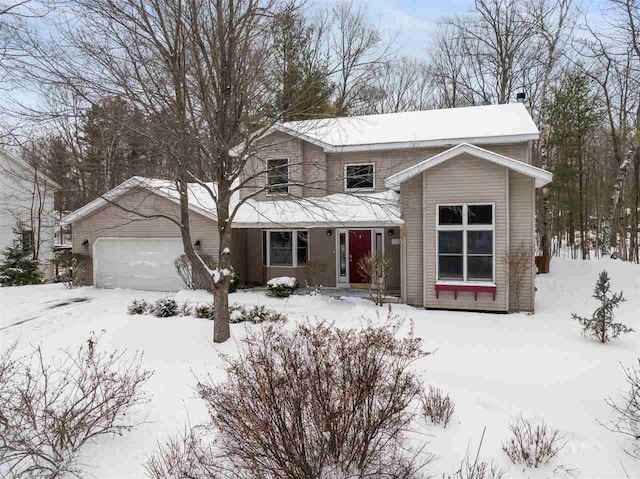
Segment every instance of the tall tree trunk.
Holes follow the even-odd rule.
[[[230,185],[225,181],[221,181],[218,186],[218,199],[217,208],[219,243],[218,268],[218,277],[214,279],[214,293],[215,315],[213,342],[220,343],[225,341],[230,337],[229,312],[229,286],[232,276],[233,269],[231,260],[232,234],[230,215],[230,202],[231,194],[229,191]]]
[[[629,147],[624,159],[619,166],[613,187],[613,192],[609,201],[609,207],[607,223],[610,230],[609,235],[608,242],[611,247],[616,248],[617,244],[618,226],[618,219],[619,219],[623,202],[623,193],[624,185],[631,163],[634,153],[634,149]]]
[[[582,148],[580,147],[578,152],[579,170],[579,211],[580,231],[581,253],[583,261],[588,258],[586,253],[587,247],[585,240],[585,227],[586,229],[584,207],[585,203],[584,194],[584,178],[583,157]]]

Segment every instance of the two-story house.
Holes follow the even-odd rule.
[[[53,279],[54,233],[56,218],[54,212],[54,192],[60,187],[55,183],[21,159],[5,150],[0,148],[0,252],[18,241],[25,252],[29,252],[34,260],[38,261],[44,279],[48,280]]]
[[[360,287],[364,282],[357,264],[365,256],[376,252],[388,258],[392,265],[386,282],[408,304],[436,308],[508,311],[513,303],[508,256],[515,248],[534,249],[535,190],[551,182],[552,174],[531,165],[531,142],[540,135],[526,108],[520,103],[284,123],[276,125],[262,136],[243,174],[242,204],[233,223],[233,265],[246,285],[259,285],[276,276],[295,276],[300,282],[332,287]],[[171,290],[182,287],[172,262],[183,250],[176,224],[164,218],[143,219],[112,204],[117,201],[130,211],[179,217],[176,192],[168,182],[134,177],[107,194],[68,216],[66,221],[73,224],[73,252],[91,255],[95,286]],[[215,206],[206,192],[194,185],[191,192],[192,232],[196,248],[204,254],[218,257]],[[531,266],[521,283],[520,307],[526,311],[534,309],[535,267]]]

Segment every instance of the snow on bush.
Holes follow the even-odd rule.
[[[38,346],[28,354],[17,358],[14,345],[0,356],[0,469],[14,478],[86,477],[82,472],[83,463],[79,459],[82,447],[100,436],[122,435],[140,424],[129,411],[133,408],[149,401],[149,397],[142,389],[152,374],[141,367],[141,355],[130,356],[121,351],[100,352],[96,341],[92,338],[75,352],[65,351],[62,358],[49,359]]]
[[[248,322],[256,324],[267,322],[282,322],[287,320],[287,315],[265,307],[264,305],[258,305],[251,307],[242,306],[235,304],[229,307],[230,317],[230,322],[233,323]]]
[[[140,315],[145,314],[151,311],[152,306],[147,300],[142,300],[134,299],[128,307],[127,310],[130,315]]]
[[[429,386],[427,393],[423,394],[422,399],[422,411],[424,416],[430,419],[433,424],[443,424],[445,429],[452,417],[455,410],[455,407],[453,402],[448,395],[445,395],[442,390]]]
[[[531,421],[525,420],[522,416],[510,424],[511,437],[502,446],[503,450],[514,464],[523,464],[529,467],[537,467],[540,465],[547,464],[566,444],[561,437],[559,431],[555,429],[548,429],[544,421],[535,425]]]
[[[152,307],[151,311],[154,316],[159,317],[169,317],[176,316],[178,312],[178,305],[176,301],[171,298],[166,297],[157,300]]]
[[[296,278],[292,277],[282,276],[284,277],[277,277],[270,279],[267,283],[266,287],[268,295],[275,297],[288,297],[295,292],[298,287],[298,282]]]
[[[582,317],[576,314],[572,314],[572,318],[578,321],[583,327],[583,335],[591,334],[596,337],[601,343],[605,343],[612,339],[616,339],[622,334],[635,331],[621,323],[614,323],[615,316],[614,311],[621,303],[625,301],[622,292],[610,294],[610,279],[606,271],[602,271],[599,276],[592,297],[598,300],[601,304],[592,314],[590,318]]]
[[[239,357],[223,356],[226,366],[225,382],[220,383],[208,377],[198,383],[198,393],[208,405],[220,453],[231,461],[238,477],[360,477],[413,478],[418,476],[419,462],[429,460],[411,451],[406,441],[405,432],[415,417],[415,409],[409,406],[422,392],[419,373],[412,368],[413,363],[424,356],[421,340],[412,336],[397,338],[393,326],[340,329],[325,322],[299,324],[291,331],[275,323],[251,330],[241,342]],[[282,421],[281,418],[300,418],[294,421]]]
[[[199,318],[210,319],[214,319],[215,313],[215,308],[212,303],[210,304],[200,304],[194,307],[193,311],[196,317]]]

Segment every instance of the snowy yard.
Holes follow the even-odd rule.
[[[626,385],[621,365],[634,366],[640,353],[640,332],[623,336],[620,340],[603,345],[581,335],[581,327],[570,318],[572,312],[589,315],[596,305],[590,297],[598,274],[604,268],[611,274],[613,291],[623,290],[628,300],[618,311],[618,319],[640,331],[640,266],[609,260],[582,262],[556,258],[550,275],[537,277],[537,314],[504,315],[422,310],[395,304],[394,313],[406,320],[401,331],[406,332],[412,319],[417,336],[424,338],[426,350],[436,351],[418,364],[425,382],[444,389],[455,402],[456,413],[446,430],[420,420],[413,436],[438,458],[428,469],[435,478],[454,472],[469,446],[476,447],[485,425],[487,429],[482,454],[508,468],[507,477],[558,478],[574,477],[589,478],[624,477],[623,463],[630,477],[640,477],[640,464],[624,453],[625,440],[599,425],[613,418],[604,401]],[[194,424],[207,420],[204,404],[196,397],[194,375],[207,371],[218,375],[218,353],[235,354],[238,340],[250,326],[232,325],[232,340],[222,345],[212,344],[212,322],[192,317],[161,318],[128,315],[125,308],[133,298],[156,299],[163,296],[159,293],[85,288],[68,291],[61,284],[0,289],[0,343],[3,349],[17,340],[21,350],[40,343],[48,354],[62,348],[76,348],[93,333],[100,337],[100,347],[144,351],[144,366],[156,372],[147,386],[154,396],[146,407],[147,423],[125,436],[101,440],[85,451],[89,472],[100,478],[143,478],[143,463],[159,441],[182,429],[187,422]],[[255,292],[232,293],[230,301],[246,305],[263,304],[288,314],[290,319],[325,318],[340,326],[358,326],[362,317],[383,319],[387,312],[363,299],[295,296],[287,300],[270,298]],[[501,442],[508,437],[508,422],[520,416],[543,419],[560,430],[568,444],[550,464],[536,470],[512,466],[501,449]],[[202,302],[210,300],[204,293],[178,292],[177,301]]]

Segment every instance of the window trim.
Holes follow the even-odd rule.
[[[435,219],[436,233],[435,237],[436,247],[436,284],[482,285],[495,285],[496,277],[496,206],[495,202],[450,202],[448,203],[436,203],[436,210]],[[492,276],[491,280],[468,279],[467,260],[468,256],[467,247],[467,231],[492,231]],[[461,231],[463,239],[463,279],[440,279],[439,266],[439,231]],[[468,225],[468,206],[492,206],[492,221],[491,225]],[[439,208],[447,206],[462,206],[462,225],[439,225]]]
[[[376,167],[375,163],[371,162],[364,162],[360,163],[349,163],[344,165],[343,170],[343,186],[345,192],[371,192],[375,191],[376,187]],[[369,188],[348,188],[348,183],[347,168],[354,166],[372,166],[373,178],[373,187]]]
[[[33,230],[29,229],[21,229],[20,232],[20,247],[23,252],[27,253],[32,253],[34,249],[35,243],[35,235]],[[28,244],[25,244],[25,239],[28,238]]]
[[[270,267],[295,268],[303,267],[309,264],[310,252],[310,237],[308,229],[264,229],[262,232],[262,247],[263,251],[266,251],[266,258],[263,258],[263,266]],[[272,265],[270,261],[270,232],[283,233],[289,232],[292,233],[292,265],[279,265],[281,264]],[[307,263],[298,264],[298,233],[305,232],[307,233]]]
[[[265,183],[266,189],[266,196],[279,196],[291,194],[289,190],[291,185],[290,176],[290,157],[280,157],[278,158],[267,158],[266,161]],[[280,161],[285,159],[287,163],[287,181],[286,185],[287,191],[285,192],[275,192],[271,191],[271,186],[269,183],[269,173],[271,169],[268,162],[275,161]]]

